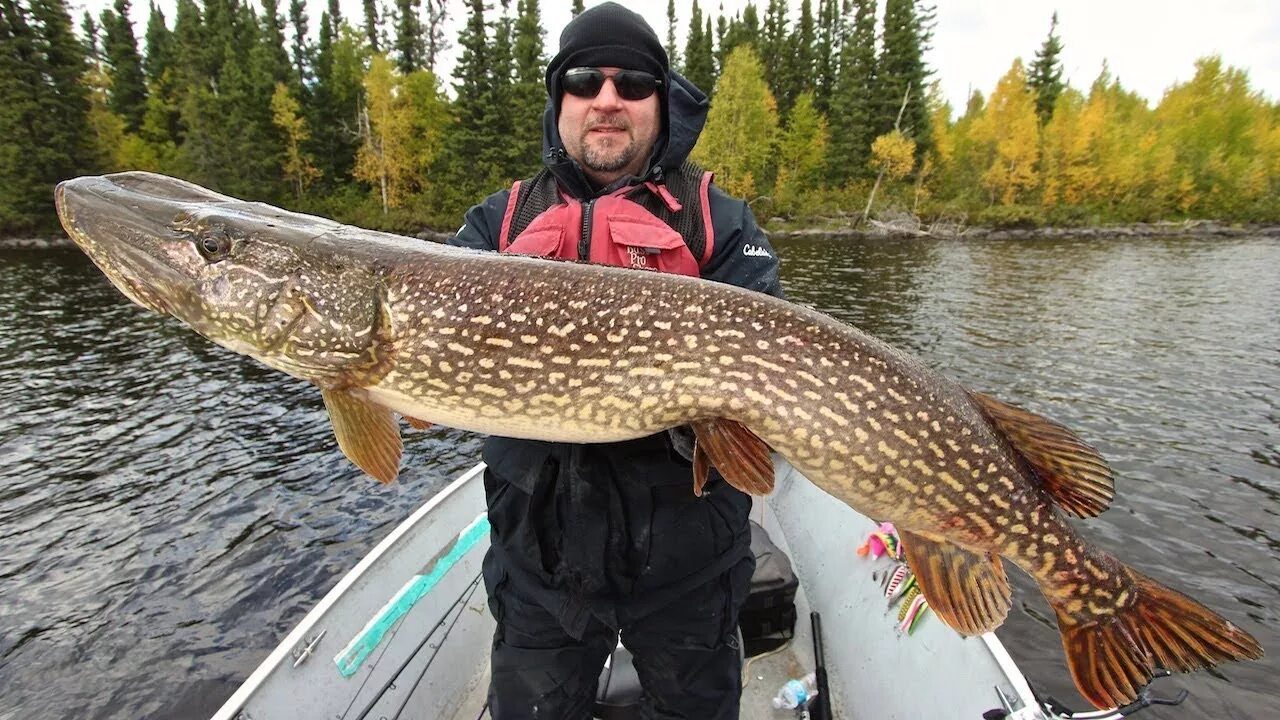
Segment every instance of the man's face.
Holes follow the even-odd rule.
[[[562,94],[558,129],[568,154],[580,164],[591,181],[599,186],[605,186],[626,175],[638,175],[644,170],[660,131],[660,100],[657,92],[642,100],[627,100],[620,97],[611,77],[620,69],[611,67],[600,67],[608,78],[594,98],[580,97],[567,92]]]

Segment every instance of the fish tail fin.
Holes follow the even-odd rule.
[[[1142,687],[1152,680],[1156,666],[1172,671],[1187,672],[1207,668],[1229,660],[1258,659],[1264,654],[1261,646],[1251,635],[1200,603],[1133,570],[1124,568],[1131,577],[1133,585],[1115,601],[1119,608],[1100,608],[1087,602],[1072,613],[1065,608],[1070,599],[1051,602],[1057,614],[1067,660],[1074,680],[1082,695],[1099,708],[1115,707],[1135,701]]]

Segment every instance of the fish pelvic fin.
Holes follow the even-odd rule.
[[[1011,605],[1011,592],[1002,560],[998,554],[973,552],[948,541],[899,528],[903,553],[931,609],[949,626],[964,635],[979,635],[993,630],[1004,622]]]
[[[1106,510],[1114,498],[1115,486],[1112,471],[1099,453],[1070,430],[1052,420],[978,392],[968,392],[984,415],[1009,442],[1013,449],[1025,459],[1046,490],[1062,510],[1076,517],[1094,517]]]
[[[1088,602],[1073,613],[1065,607],[1072,600],[1050,601],[1057,615],[1067,661],[1075,683],[1083,696],[1100,709],[1124,705],[1134,701],[1143,687],[1151,681],[1156,666],[1172,671],[1185,672],[1208,668],[1228,660],[1259,659],[1263,654],[1262,646],[1250,634],[1196,601],[1126,567],[1133,581],[1125,606],[1098,608]]]
[[[350,460],[368,474],[387,485],[396,479],[403,449],[398,422],[390,410],[346,391],[323,389],[322,394],[339,447]]]
[[[721,418],[691,422],[695,434],[694,463],[695,494],[699,495],[709,473],[708,462],[716,468],[730,485],[745,493],[752,495],[765,495],[773,491],[775,471],[769,446],[745,426],[738,422]]]

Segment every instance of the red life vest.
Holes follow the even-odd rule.
[[[714,233],[711,223],[708,196],[711,174],[686,161],[678,172],[661,183],[651,181],[624,187],[606,195],[585,201],[563,195],[551,173],[545,170],[528,180],[516,182],[511,190],[499,237],[499,251],[697,276],[712,255]]]

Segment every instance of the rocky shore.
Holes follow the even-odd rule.
[[[1094,239],[1148,237],[1231,238],[1240,237],[1280,237],[1280,224],[1234,224],[1212,221],[1137,223],[1121,225],[1069,227],[1008,228],[916,226],[902,223],[882,223],[874,221],[870,227],[857,229],[838,226],[771,230],[768,235],[776,240],[797,237],[830,237],[844,239],[889,239],[919,237],[946,239],[995,240]],[[31,238],[0,238],[0,250],[30,249],[34,250],[72,248],[76,246],[66,235]],[[443,243],[451,233],[424,230],[414,235],[420,239]]]

